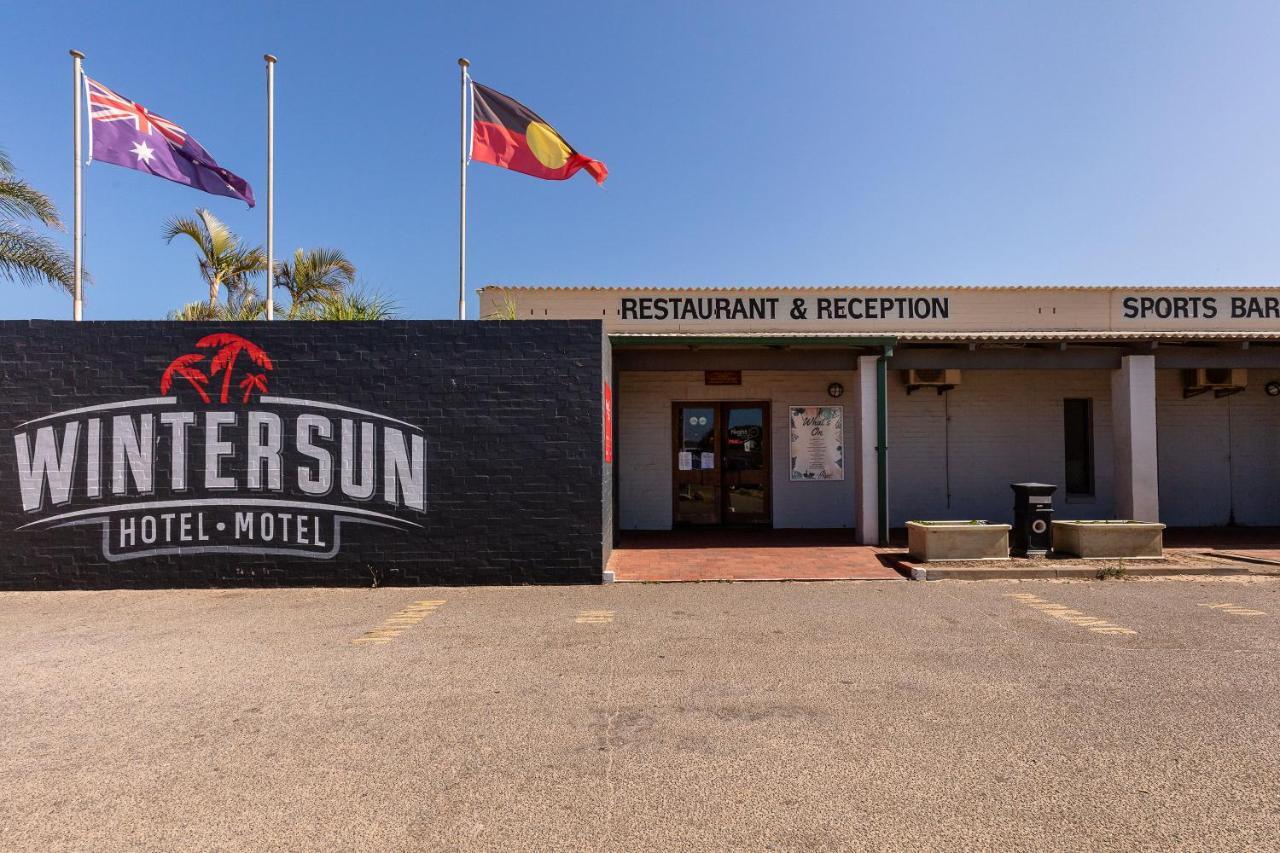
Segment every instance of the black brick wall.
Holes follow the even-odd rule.
[[[602,566],[602,327],[595,321],[485,322],[419,321],[364,323],[229,323],[0,321],[0,589],[237,585],[491,584],[600,582]],[[294,556],[188,552],[109,561],[103,556],[103,528],[94,526],[16,530],[33,519],[69,509],[164,499],[169,485],[170,433],[157,433],[157,494],[75,498],[65,506],[24,513],[20,498],[15,434],[24,431],[34,442],[32,419],[75,408],[160,396],[159,378],[176,355],[193,352],[208,353],[201,364],[207,371],[213,350],[197,350],[195,341],[213,332],[233,332],[251,340],[270,355],[269,394],[371,410],[421,427],[426,449],[426,495],[423,513],[397,508],[388,511],[422,526],[407,530],[352,524],[343,527],[341,550],[329,560]],[[169,393],[186,412],[229,409],[264,408],[255,400],[244,406],[236,386],[228,405],[218,403],[219,377],[212,379],[208,406],[181,380]],[[204,439],[193,427],[191,455],[202,472]],[[104,434],[104,479],[110,491],[111,446]],[[189,500],[207,495],[193,471]],[[86,490],[83,465],[75,471],[73,492]],[[299,462],[285,451],[284,481]],[[241,452],[222,471],[247,465]],[[247,363],[242,355],[234,377],[237,386]],[[232,497],[247,496],[242,475]],[[303,497],[288,485],[282,498]],[[375,468],[379,490],[384,470]],[[88,441],[83,425],[78,444]]]

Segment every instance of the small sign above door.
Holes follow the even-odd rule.
[[[725,385],[736,386],[742,384],[741,375],[741,370],[704,370],[704,384],[708,386],[719,385]]]

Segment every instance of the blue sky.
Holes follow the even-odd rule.
[[[486,283],[627,285],[951,283],[955,284],[1270,283],[1280,268],[1279,6],[1273,3],[847,2],[446,3],[224,2],[208,9],[121,1],[4,4],[0,61],[0,147],[71,216],[70,47],[85,51],[87,73],[186,127],[225,166],[247,178],[265,197],[264,51],[277,54],[277,255],[301,246],[339,246],[358,264],[363,284],[395,300],[406,318],[450,317],[456,310],[458,55],[470,57],[474,76],[541,112],[580,151],[607,162],[612,174],[602,191],[583,173],[568,182],[546,182],[478,163],[470,168],[469,292]],[[155,318],[203,293],[191,248],[159,237],[165,219],[206,205],[248,239],[265,240],[265,211],[110,165],[96,164],[86,170],[86,261],[97,281],[86,293],[86,319]],[[4,318],[70,317],[70,299],[59,292],[0,282]]]

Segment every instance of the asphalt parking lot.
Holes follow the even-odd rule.
[[[426,588],[0,593],[0,845],[9,850],[518,849],[522,850],[1097,849],[1278,849],[1280,839],[1280,577],[1106,581],[765,583],[536,588]]]

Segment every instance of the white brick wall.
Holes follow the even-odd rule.
[[[1280,371],[1248,370],[1246,391],[1224,398],[1214,398],[1212,392],[1183,400],[1181,370],[1158,370],[1157,375],[1157,409],[1161,520],[1171,526],[1207,526],[1234,523],[1251,526],[1280,525],[1280,398],[1266,397],[1263,387],[1267,381],[1280,380]]]
[[[1110,374],[1108,370],[964,370],[961,385],[943,396],[927,388],[908,395],[899,370],[889,371],[889,497],[891,526],[899,527],[909,520],[977,518],[1001,522],[1011,521],[1013,496],[1009,483],[1033,480],[1060,485],[1054,501],[1059,518],[1109,518],[1113,511],[1113,467]],[[1093,405],[1095,496],[1092,500],[1066,499],[1062,399],[1091,397]]]
[[[848,393],[839,402],[828,397],[827,386],[833,381],[841,382],[850,393],[856,388],[856,371],[743,371],[741,386],[705,386],[703,371],[621,372],[617,397],[619,502],[620,529],[670,529],[672,522],[671,431],[672,401],[727,400],[770,401],[773,527],[854,527],[854,471],[848,467],[843,482],[790,482],[788,410],[789,405],[844,405],[846,466],[853,465],[850,457],[856,419],[856,398]]]

